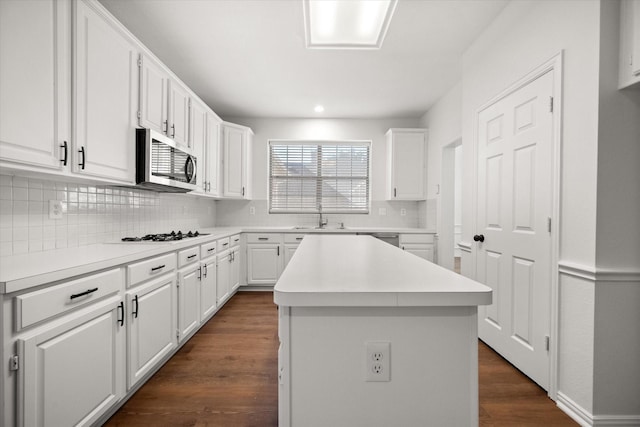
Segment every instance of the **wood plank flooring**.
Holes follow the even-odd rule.
[[[264,427],[277,426],[277,312],[271,292],[241,292],[236,295],[164,366],[107,422],[105,426],[217,426],[234,427],[249,426]],[[554,404],[538,386],[485,345],[479,342],[479,357],[480,427],[517,426],[573,426],[577,425]]]

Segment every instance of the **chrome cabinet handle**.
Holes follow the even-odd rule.
[[[175,124],[172,124],[171,129],[172,127],[172,133],[171,137],[174,138],[175,136]]]
[[[166,135],[168,131],[168,122],[166,119],[163,123],[164,129],[163,128],[163,133]]]

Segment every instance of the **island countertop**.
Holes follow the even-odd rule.
[[[335,235],[315,235],[305,237],[274,288],[274,302],[282,306],[402,307],[435,306],[475,306],[492,304],[492,290],[486,286],[369,236]]]

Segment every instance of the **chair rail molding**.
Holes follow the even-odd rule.
[[[559,273],[595,282],[636,282],[640,283],[640,269],[615,268],[599,267],[571,262],[572,261],[558,261],[558,269]]]

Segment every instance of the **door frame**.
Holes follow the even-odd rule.
[[[473,234],[478,234],[478,151],[479,137],[478,132],[479,116],[482,111],[537,79],[548,72],[554,71],[552,94],[553,98],[552,149],[552,183],[551,187],[552,207],[550,270],[550,329],[549,386],[548,395],[552,400],[557,401],[558,347],[559,327],[558,320],[559,316],[558,291],[560,232],[561,169],[562,165],[561,151],[562,145],[562,110],[563,52],[562,50],[535,68],[482,105],[476,110],[473,119],[473,138],[471,150],[471,154],[473,161],[473,175],[476,181],[472,186],[472,196]],[[477,278],[477,251],[474,250],[472,258],[474,274]]]
[[[455,222],[454,218],[455,202],[455,148],[462,146],[462,138],[458,137],[452,142],[442,147],[441,152],[441,185],[439,191],[441,200],[440,205],[440,217],[438,223],[438,264],[450,270],[454,270],[454,262],[455,246],[453,242],[455,233]]]

